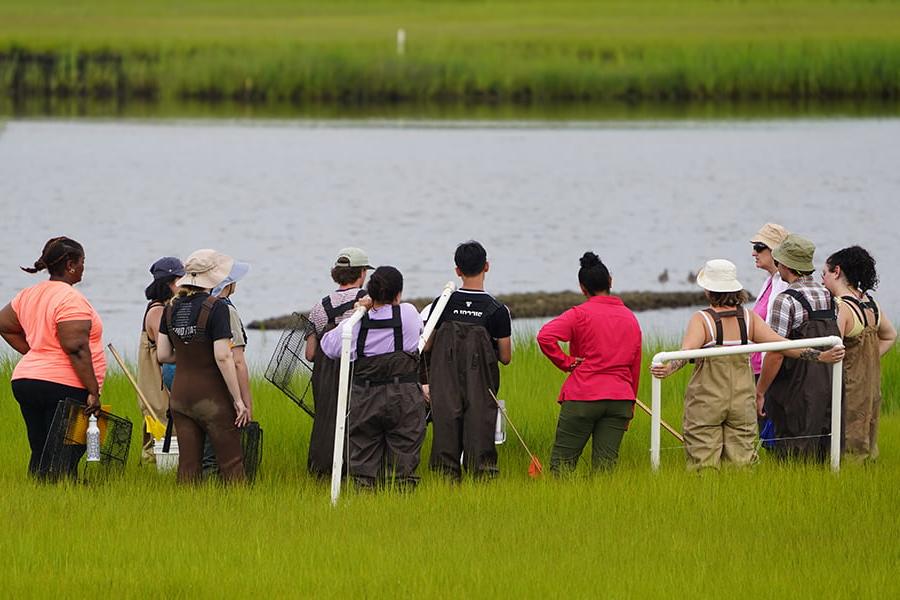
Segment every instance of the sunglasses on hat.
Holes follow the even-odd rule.
[[[758,253],[760,253],[770,248],[767,245],[762,243],[757,242],[752,244],[752,249]]]

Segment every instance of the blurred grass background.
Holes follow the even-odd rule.
[[[310,0],[120,2],[100,0],[72,3],[55,0],[13,0],[0,2],[0,90],[18,97],[120,97],[162,102],[174,99],[213,102],[367,105],[406,103],[539,104],[558,103],[819,100],[895,101],[900,93],[900,3],[884,1],[861,2],[668,0],[623,2],[595,1],[340,1],[324,3]],[[400,27],[407,31],[406,53],[398,56],[395,34]]]

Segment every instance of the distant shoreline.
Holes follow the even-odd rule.
[[[502,294],[496,295],[497,299],[509,307],[512,317],[518,319],[552,317],[560,314],[569,308],[583,302],[585,298],[581,293],[572,291],[540,292]],[[676,291],[672,292],[636,291],[617,294],[630,309],[637,312],[651,310],[697,306],[705,304],[705,294],[701,291]],[[247,329],[264,330],[277,330],[291,328],[294,320],[291,314],[253,321],[247,325]],[[434,300],[432,298],[423,298],[403,299],[413,304],[420,310]]]

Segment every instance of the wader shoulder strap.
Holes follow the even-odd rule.
[[[197,331],[199,336],[204,336],[206,331],[206,327],[210,314],[218,299],[216,296],[209,296],[204,301],[201,307],[197,323]]]
[[[724,337],[723,326],[721,320],[724,317],[737,317],[741,341],[741,345],[747,345],[748,339],[747,326],[744,311],[741,306],[733,310],[720,312],[708,307],[703,311],[711,316],[715,325],[715,345],[720,346],[724,345]]]
[[[836,320],[835,302],[833,296],[831,299],[831,305],[829,309],[817,310],[813,310],[806,296],[796,289],[788,288],[784,292],[798,301],[807,313],[809,320]]]
[[[327,324],[332,325],[336,323],[336,319],[352,308],[357,301],[366,295],[366,291],[363,289],[359,289],[356,295],[355,299],[347,301],[335,307],[331,300],[330,295],[323,298],[321,302],[327,317]]]
[[[880,313],[879,308],[877,303],[874,299],[870,294],[866,294],[868,302],[863,303],[863,307],[871,308],[874,314],[874,320],[875,326],[880,326]]]
[[[365,356],[365,344],[367,337],[368,330],[373,329],[382,329],[393,328],[394,352],[402,351],[403,347],[403,342],[402,323],[399,304],[392,307],[392,317],[388,319],[371,320],[366,312],[360,323],[360,330],[358,335],[356,353],[357,359],[361,358]]]
[[[723,327],[721,322],[721,318],[718,312],[711,308],[708,308],[703,310],[714,319],[713,320],[715,328],[715,346],[722,346],[724,341]]]
[[[743,307],[739,306],[735,309],[736,317],[738,322],[741,340],[741,345],[746,345],[748,342],[748,336],[747,323],[745,317],[745,312]]]
[[[862,323],[864,327],[868,327],[868,320],[865,311],[866,305],[856,298],[850,295],[845,295],[840,298],[848,305],[858,318],[860,323]]]

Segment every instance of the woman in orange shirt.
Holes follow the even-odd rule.
[[[73,286],[82,280],[84,269],[84,250],[80,243],[66,237],[57,237],[48,241],[33,268],[23,268],[25,272],[36,273],[46,269],[50,275],[49,279],[19,292],[12,301],[0,310],[0,335],[22,356],[11,376],[12,391],[19,404],[26,426],[31,452],[29,472],[39,479],[45,474],[41,467],[41,458],[58,402],[70,397],[86,404],[85,412],[90,415],[100,409],[99,395],[106,369],[102,343],[102,324],[99,316],[84,296]]]

